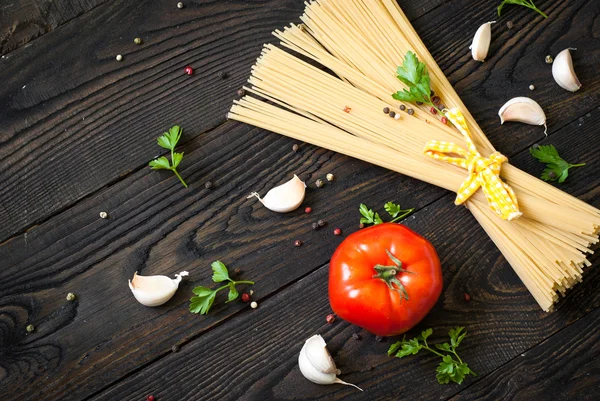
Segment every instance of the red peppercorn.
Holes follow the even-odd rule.
[[[305,213],[308,214],[312,212],[312,208],[310,207],[306,207],[305,209]]]
[[[328,316],[327,314],[326,320],[328,324],[332,324],[335,320],[335,315],[333,314],[329,314]]]
[[[333,234],[337,236],[341,235],[341,233],[342,233],[340,228],[336,228],[335,230],[334,228]]]
[[[437,115],[437,111],[435,107],[431,107],[430,110],[431,113],[435,115],[436,113]]]
[[[446,117],[442,117],[441,120],[441,121],[443,124],[447,124],[448,123],[448,119]]]
[[[249,302],[250,300],[250,295],[247,293],[243,293],[241,297],[242,301],[245,302]]]
[[[188,66],[186,66],[184,70],[187,75],[191,75],[193,74],[193,70],[192,67]]]
[[[294,244],[296,247],[300,247],[302,245],[302,241],[298,240],[295,240]]]
[[[155,397],[152,395],[148,395],[147,397],[147,401],[155,401]]]

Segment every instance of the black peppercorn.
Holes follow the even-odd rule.
[[[316,223],[312,223],[312,228],[313,230],[317,230],[319,227],[318,223],[314,222]]]
[[[407,111],[407,112],[409,115],[413,115],[414,114],[414,110],[411,108],[410,107]]]
[[[401,111],[402,111],[406,110],[406,106],[404,105],[400,105],[399,107]]]
[[[390,112],[390,108],[388,107],[384,107],[383,110],[384,113],[387,114]]]
[[[321,227],[325,226],[326,223],[324,222],[326,221],[320,220],[319,219],[317,223],[319,227]]]
[[[423,105],[423,102],[417,101],[416,104],[420,106],[421,105]]]
[[[359,341],[357,340],[361,340],[361,338],[360,334],[356,333],[355,332],[352,336],[353,339]]]
[[[209,181],[205,183],[205,188],[208,189],[212,188],[212,184],[213,186],[212,182]]]
[[[390,111],[389,114],[390,117],[394,118],[396,114],[394,111]]]
[[[242,87],[242,89],[240,89],[237,91],[237,95],[240,97],[243,97],[245,95],[245,91]]]

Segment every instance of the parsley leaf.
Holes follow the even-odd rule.
[[[228,271],[226,267],[222,262],[217,260],[218,261],[214,261],[211,265],[213,271],[213,275],[212,278],[214,282],[222,282],[228,280],[232,281],[229,277]]]
[[[149,166],[154,170],[161,169],[171,170],[179,179],[186,189],[188,186],[176,170],[183,158],[183,152],[181,153],[173,152],[182,134],[182,130],[179,126],[175,125],[157,139],[157,142],[160,147],[167,149],[171,151],[171,159],[173,164],[171,165],[168,159],[164,155],[158,158],[149,162]]]
[[[228,288],[229,290],[227,303],[235,300],[240,296],[235,285],[242,284],[255,284],[251,281],[235,281],[230,278],[227,268],[221,261],[216,261],[211,264],[213,272],[212,278],[214,282],[219,282],[228,281],[227,284],[214,290],[207,287],[201,286],[196,287],[191,291],[196,295],[190,299],[189,311],[193,313],[207,314],[211,307],[215,299],[217,293],[222,290]]]
[[[569,169],[573,167],[578,167],[585,166],[585,163],[579,164],[571,164],[561,158],[556,149],[553,145],[535,145],[530,148],[530,154],[539,161],[546,164],[546,168],[540,177],[545,181],[558,181],[558,183],[563,183],[568,176]]]
[[[414,211],[414,208],[403,210],[400,205],[392,202],[387,202],[384,206],[384,208],[393,219],[389,222],[395,222],[405,217]],[[360,204],[359,211],[362,216],[359,223],[366,224],[372,224],[374,225],[383,223],[383,221],[379,215],[379,214],[370,209],[364,204]]]
[[[451,345],[447,343],[435,344],[435,348],[446,353],[446,354],[441,353],[429,347],[426,340],[432,334],[433,330],[429,329],[422,331],[420,335],[412,339],[407,341],[405,335],[402,340],[391,345],[388,351],[388,355],[400,358],[410,355],[414,355],[423,349],[427,350],[443,359],[436,369],[436,378],[440,384],[446,384],[453,382],[460,384],[462,383],[466,375],[477,375],[459,357],[456,350],[466,335],[465,327],[455,327],[448,332]]]
[[[363,216],[360,220],[361,223],[366,224],[379,224],[383,223],[383,222],[379,215],[370,209],[364,204],[360,204],[359,210],[362,216]]]
[[[397,78],[407,86],[408,90],[404,89],[391,95],[394,99],[406,102],[413,103],[419,102],[426,103],[437,109],[437,106],[432,103],[431,96],[431,90],[429,73],[425,64],[419,61],[415,53],[408,51],[404,58],[403,65],[397,67]]]
[[[549,18],[548,17],[545,13],[535,6],[533,0],[503,0],[501,4],[497,7],[498,16],[501,16],[501,13],[505,5],[510,4],[516,5],[520,5],[531,9],[537,12],[545,18]]]

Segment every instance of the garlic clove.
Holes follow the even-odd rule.
[[[498,113],[502,124],[506,121],[515,121],[533,125],[542,125],[546,128],[544,132],[547,136],[546,116],[540,105],[532,99],[525,97],[515,97],[504,104],[500,109]]]
[[[567,48],[559,53],[554,60],[552,67],[552,73],[554,78],[558,85],[567,90],[573,92],[579,90],[582,86],[574,71],[572,58],[569,50],[577,50],[573,48]]]
[[[487,56],[489,49],[491,41],[491,25],[497,21],[490,21],[480,26],[476,32],[470,47],[472,54],[474,60],[483,62]]]
[[[129,286],[137,301],[146,306],[152,307],[161,305],[167,302],[174,295],[183,276],[188,276],[189,274],[186,270],[180,273],[175,275],[176,279],[171,279],[168,277],[163,275],[147,276],[140,276],[135,272],[132,280],[129,280]]]
[[[314,335],[306,341],[299,355],[298,361],[301,372],[305,378],[316,384],[340,384],[352,386],[362,391],[358,386],[343,381],[335,376],[341,373],[336,367],[334,362],[326,347],[326,343],[320,335]]]
[[[327,349],[324,339],[319,335],[314,335],[306,341],[306,355],[311,364],[320,371],[326,373],[336,373],[337,369],[334,361]]]
[[[292,211],[298,208],[304,200],[306,184],[295,175],[292,179],[287,182],[268,191],[262,199],[257,192],[254,192],[246,198],[256,197],[264,206],[273,211],[280,213],[284,213]]]

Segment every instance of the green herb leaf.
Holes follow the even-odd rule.
[[[163,135],[159,137],[157,141],[158,145],[171,151],[171,157],[173,165],[170,164],[168,159],[164,156],[149,162],[149,166],[153,169],[167,169],[172,171],[176,175],[183,185],[187,188],[187,185],[176,169],[183,159],[183,153],[177,153],[173,151],[181,136],[182,129],[177,125],[170,128],[168,132],[163,133]]]
[[[585,163],[579,164],[571,164],[560,157],[556,148],[552,145],[540,145],[538,146],[534,146],[530,148],[530,154],[539,161],[546,164],[546,167],[542,173],[541,178],[546,181],[558,181],[558,183],[563,183],[566,179],[568,177],[569,169],[573,167],[578,167],[585,166]]]
[[[410,355],[417,354],[420,350],[424,349],[442,358],[436,370],[436,378],[440,384],[447,384],[451,382],[462,383],[466,375],[477,375],[460,358],[456,352],[456,349],[460,344],[466,335],[466,330],[462,327],[455,327],[449,331],[450,340],[452,345],[448,343],[439,343],[434,345],[439,351],[434,350],[427,345],[426,339],[431,336],[433,330],[429,329],[422,331],[420,335],[412,339],[407,341],[405,337],[391,346],[388,350],[388,355],[394,355],[400,358]],[[445,354],[438,351],[446,352]],[[424,341],[421,344],[420,340]]]
[[[195,287],[192,291],[194,294],[200,297],[203,297],[209,295],[215,291],[207,287],[199,286],[197,287]]]
[[[173,154],[173,167],[174,169],[177,168],[183,158],[183,152],[179,153],[175,152]]]
[[[535,6],[533,0],[503,0],[501,4],[497,7],[498,16],[501,16],[501,13],[505,5],[510,4],[523,6],[531,9],[537,12],[545,18],[549,18],[548,17],[545,13]]]
[[[390,347],[387,352],[388,356],[392,356],[393,355],[400,349],[402,345],[404,340],[402,341],[398,341],[390,346]]]
[[[447,343],[442,343],[440,344],[435,344],[435,346],[437,349],[449,352],[453,351],[452,350],[451,346]]]
[[[218,261],[214,261],[211,265],[213,271],[213,275],[212,278],[214,282],[222,282],[228,280],[232,281],[229,277],[228,271],[226,267],[222,262],[217,260]]]
[[[424,342],[433,332],[433,329],[429,328],[421,332],[421,338]]]
[[[162,157],[156,159],[149,162],[150,167],[155,170],[160,169],[166,169],[170,170],[171,168],[169,161],[166,157],[162,156]]]
[[[408,51],[404,59],[402,66],[397,67],[397,78],[407,86],[408,90],[404,89],[392,95],[394,99],[410,103],[421,102],[433,105],[430,98],[431,94],[430,79],[426,65],[419,61],[415,53]]]
[[[417,338],[415,338],[408,341],[404,342],[403,343],[401,349],[396,353],[396,357],[401,358],[405,356],[418,354],[417,353],[422,349],[422,345],[419,342]]]
[[[452,329],[451,329],[448,334],[451,340],[451,344],[453,348],[456,348],[462,340],[463,339],[459,340],[458,339],[461,333],[464,329],[464,327],[456,327]]]
[[[360,204],[359,210],[362,216],[363,216],[360,220],[361,223],[366,224],[379,224],[383,223],[383,222],[379,215],[370,209],[364,204]]]
[[[400,205],[392,202],[387,202],[384,206],[385,209],[392,218],[395,218],[390,222],[394,222],[405,217],[409,214],[413,212],[414,210],[413,208],[405,210],[401,209]]]
[[[234,282],[230,282],[229,285],[229,290],[228,299],[226,303],[228,303],[238,298],[239,294],[235,286],[235,284]]]
[[[211,293],[207,295],[203,296],[196,296],[191,298],[190,308],[190,312],[194,313],[207,314],[211,307],[214,301],[217,291],[211,291]]]
[[[190,299],[190,305],[189,310],[193,313],[207,314],[211,307],[215,299],[217,293],[222,290],[227,288],[229,290],[227,303],[235,300],[239,297],[239,293],[236,287],[239,284],[247,284],[252,285],[255,283],[251,281],[234,281],[229,278],[227,267],[221,261],[214,261],[211,265],[213,273],[212,278],[214,282],[230,281],[227,284],[214,290],[207,287],[199,286],[194,288],[192,292],[196,295]]]

